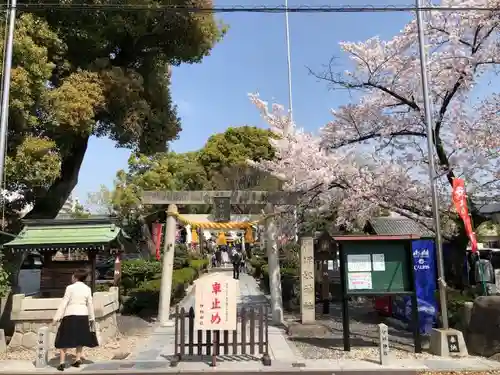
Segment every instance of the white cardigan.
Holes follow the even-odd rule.
[[[54,317],[54,320],[61,320],[63,317],[73,315],[84,316],[88,316],[90,320],[95,320],[91,289],[84,282],[76,282],[66,287],[65,293],[63,298]]]

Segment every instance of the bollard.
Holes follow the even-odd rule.
[[[388,329],[387,325],[386,325],[382,323],[378,325],[379,333],[379,351],[380,365],[388,365],[389,363],[389,346]]]
[[[36,353],[36,359],[35,364],[36,368],[45,368],[48,364],[49,340],[50,331],[49,327],[45,326],[38,330],[37,340]]]

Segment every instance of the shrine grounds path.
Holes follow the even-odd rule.
[[[268,367],[263,366],[261,362],[247,355],[219,356],[217,360],[217,368],[209,367],[210,358],[193,358],[179,362],[178,367],[170,367],[170,359],[174,351],[174,327],[156,327],[150,336],[145,339],[127,359],[90,363],[78,369],[73,368],[67,369],[64,373],[82,372],[93,375],[128,374],[138,374],[143,373],[161,375],[182,373],[184,375],[190,375],[206,373],[241,373],[255,375],[262,373],[318,375],[332,375],[336,374],[357,375],[387,374],[394,375],[435,374],[443,375],[458,374],[477,375],[500,375],[500,362],[492,361],[478,357],[470,357],[461,359],[439,358],[440,357],[399,359],[393,356],[388,366],[381,366],[376,361],[342,358],[335,359],[322,357],[314,359],[304,358],[290,340],[288,340],[283,327],[269,326],[269,342],[272,365]],[[245,274],[240,274],[238,308],[255,307],[261,304],[268,304],[268,297],[261,292],[254,278]],[[0,374],[30,375],[34,373],[51,374],[61,374],[52,367],[37,370],[31,361],[0,360]],[[188,308],[194,305],[194,289],[181,303],[181,307]]]
[[[357,375],[361,374],[389,373],[393,375],[411,375],[428,371],[455,371],[459,370],[480,371],[490,374],[497,370],[500,375],[500,363],[477,357],[470,357],[462,359],[393,359],[388,366],[382,366],[375,362],[351,359],[305,359],[287,338],[284,327],[278,327],[269,325],[269,346],[272,363],[270,367],[263,366],[261,362],[247,355],[223,356],[218,356],[217,367],[212,369],[209,365],[210,358],[193,358],[181,361],[177,367],[171,368],[169,360],[174,353],[174,327],[157,327],[148,339],[130,356],[125,360],[101,362],[87,365],[81,372],[93,374],[132,373],[144,372],[157,374],[180,373],[185,375],[212,372],[256,374],[261,372],[270,373],[290,374],[295,373],[332,375],[337,373]],[[239,283],[240,291],[238,302],[238,309],[245,307],[256,307],[263,304],[269,304],[269,298],[263,294],[254,278],[246,274],[241,274]],[[187,309],[194,306],[194,290],[193,289],[179,305]],[[199,282],[204,282],[202,277]]]

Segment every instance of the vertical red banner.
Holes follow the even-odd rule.
[[[465,183],[463,179],[458,178],[454,178],[452,188],[452,199],[457,212],[463,221],[467,235],[469,238],[471,244],[471,248],[472,252],[477,252],[477,240],[474,231],[473,231],[471,219],[468,212],[466,191],[465,187]]]
[[[160,253],[162,234],[162,224],[160,223],[153,223],[152,228],[152,235],[155,246],[156,251],[155,252],[157,261],[161,259],[161,251]]]

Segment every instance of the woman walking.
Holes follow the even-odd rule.
[[[76,348],[75,361],[70,365],[74,367],[80,367],[83,347],[94,347],[98,346],[97,336],[95,330],[95,319],[91,289],[84,282],[89,274],[84,270],[79,270],[72,275],[72,284],[66,287],[64,296],[53,320],[53,323],[61,322],[59,326],[55,340],[55,348],[60,349],[60,363],[56,369],[63,372],[65,368],[65,360],[67,349]]]

